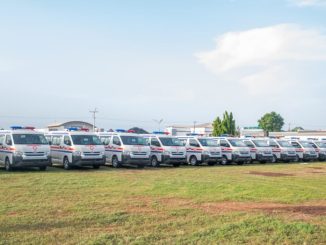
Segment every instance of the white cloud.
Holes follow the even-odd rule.
[[[301,7],[310,6],[326,6],[326,0],[290,0],[292,3]]]
[[[304,28],[298,25],[290,24],[281,24],[267,27],[248,30],[240,32],[230,32],[222,35],[216,39],[216,46],[213,50],[197,54],[200,63],[204,64],[208,69],[220,76],[231,81],[237,81],[248,90],[249,93],[254,95],[263,94],[278,94],[282,91],[285,91],[291,87],[300,84],[304,84],[308,81],[304,79],[296,74],[301,73],[302,63],[313,62],[321,62],[326,61],[326,37],[320,30]],[[309,69],[305,72],[309,74]]]

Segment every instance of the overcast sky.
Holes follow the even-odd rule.
[[[90,111],[96,107],[99,111],[97,125],[104,128],[126,128],[138,126],[151,130],[157,128],[154,119],[164,119],[163,125],[202,123],[211,121],[225,110],[232,111],[239,126],[255,126],[262,115],[273,110],[281,114],[292,127],[301,126],[307,129],[326,129],[326,0],[166,0],[162,1],[142,0],[97,1],[67,0],[48,1],[6,0],[0,2],[0,83],[1,87],[0,128],[12,125],[31,125],[42,127],[54,122],[62,122],[74,119],[92,121]]]

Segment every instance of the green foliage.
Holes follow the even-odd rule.
[[[261,128],[265,130],[265,132],[280,132],[284,124],[284,120],[282,116],[273,111],[274,112],[268,113],[266,113],[262,118],[258,120],[259,126]]]
[[[302,127],[298,126],[294,128],[293,127],[292,131],[295,132],[304,130]]]
[[[221,120],[218,116],[213,122],[213,136],[218,136],[222,134],[227,134],[234,135],[237,133],[236,129],[236,125],[235,121],[233,117],[233,113],[232,112],[228,113],[226,110],[223,115],[223,120]]]

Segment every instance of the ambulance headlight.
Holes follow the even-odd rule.
[[[16,151],[15,154],[17,156],[21,157],[23,154],[24,153],[20,151]]]
[[[75,156],[80,156],[81,154],[81,152],[79,151],[74,151],[73,154]]]
[[[123,154],[126,155],[130,155],[132,153],[129,151],[124,151]]]
[[[50,156],[50,152],[48,152],[44,153],[48,156]]]
[[[169,151],[164,151],[163,154],[166,155],[170,155],[172,153]]]
[[[100,152],[101,155],[104,155],[106,153],[104,152]]]
[[[233,151],[233,154],[235,154],[239,155],[240,153],[240,151]]]
[[[209,151],[203,151],[204,156],[205,155],[209,155]]]

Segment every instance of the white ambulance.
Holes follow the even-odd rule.
[[[217,139],[220,146],[221,146],[222,152],[222,159],[221,164],[224,165],[233,162],[237,163],[238,165],[242,165],[242,164],[251,162],[251,157],[250,150],[247,146],[247,145],[243,143],[241,139],[237,138],[229,137],[214,137],[214,139]]]
[[[222,160],[222,153],[221,148],[218,143],[216,139],[211,138],[207,137],[195,136],[187,136],[183,137],[177,137],[184,143],[182,144],[186,147],[187,153],[187,161],[190,165],[194,166],[199,164],[206,163],[211,166],[215,165],[216,164]]]
[[[97,133],[105,147],[105,153],[107,158],[107,162],[112,164],[112,166],[116,168],[120,167],[124,165],[133,165],[142,168],[147,165],[148,165],[150,157],[150,148],[145,138],[141,134],[136,134],[132,131],[128,131],[119,129],[114,132],[101,132]]]
[[[318,157],[319,161],[326,161],[326,142],[324,141],[312,141],[311,143],[313,147],[314,147],[318,154]]]
[[[48,142],[42,133],[36,132],[33,127],[25,127],[15,126],[10,130],[0,130],[0,165],[5,167],[6,170],[9,171],[16,167],[37,167],[41,170],[46,170],[47,166],[51,166],[50,148]]]
[[[91,166],[95,169],[97,169],[101,166],[105,165],[106,159],[105,153],[105,149],[102,143],[99,138],[95,133],[89,132],[85,129],[73,127],[63,131],[55,131],[47,133],[46,136],[50,144],[51,148],[51,156],[53,165],[61,165],[64,169],[68,170],[74,166],[82,167],[83,166]]]
[[[243,141],[250,149],[250,150],[252,161],[257,161],[261,163],[272,162],[273,160],[273,156],[272,149],[269,145],[267,140],[263,139],[255,138],[247,138],[243,139]]]
[[[290,142],[290,144],[295,148],[297,156],[299,161],[313,161],[318,159],[318,154],[315,149],[311,144],[309,141],[308,141],[292,139],[288,141]]]
[[[270,147],[272,147],[273,157],[273,158],[272,162],[275,163],[280,161],[287,162],[291,162],[298,161],[299,159],[296,153],[296,151],[295,149],[287,140],[283,139],[268,139],[267,141]]]
[[[150,166],[159,168],[160,164],[173,165],[174,167],[178,167],[182,164],[186,164],[186,149],[178,138],[173,136],[170,136],[163,132],[153,132],[153,134],[145,136],[146,140],[150,147],[151,151],[150,162]]]

